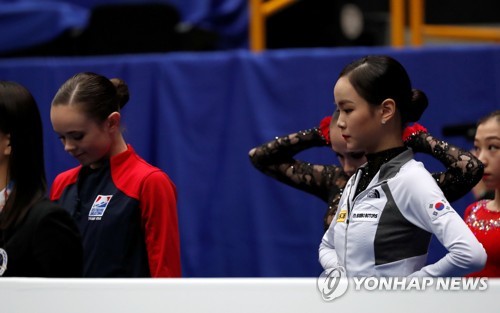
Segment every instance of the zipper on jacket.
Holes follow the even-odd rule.
[[[352,188],[358,184],[352,183],[349,189],[349,193],[347,196],[347,205],[346,224],[344,240],[344,268],[347,274],[347,256],[348,230],[349,226],[351,209],[351,204],[350,198],[351,200]],[[354,177],[354,182],[356,181],[357,177]],[[358,169],[359,173],[360,169]]]

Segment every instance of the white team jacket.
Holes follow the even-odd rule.
[[[421,163],[413,160],[413,152],[409,149],[383,165],[365,190],[353,198],[360,176],[360,170],[350,178],[345,188],[335,217],[323,238],[319,248],[319,260],[324,269],[344,266],[349,277],[410,276],[460,276],[482,269],[486,261],[486,252],[465,223],[447,201],[434,179]],[[433,233],[449,252],[436,263],[425,266],[430,238]]]

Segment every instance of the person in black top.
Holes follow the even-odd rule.
[[[0,81],[0,276],[31,277],[81,277],[83,268],[83,256],[81,239],[78,229],[68,213],[63,209],[46,198],[46,180],[44,164],[42,123],[37,105],[31,93],[17,82]]]
[[[346,142],[340,134],[340,130],[336,124],[338,117],[338,110],[332,116],[323,118],[318,126],[307,130],[292,133],[286,136],[282,136],[251,149],[249,153],[250,161],[259,171],[288,185],[316,196],[328,204],[323,220],[324,230],[327,230],[336,212],[339,200],[347,181],[357,168],[366,162],[366,158],[363,152],[347,150]],[[466,194],[480,181],[483,174],[483,164],[470,152],[436,138],[429,133],[426,128],[417,123],[407,126],[403,135],[404,144],[414,151],[431,155],[439,161],[446,167],[446,171],[434,173],[432,175],[448,200],[453,201],[457,200]],[[326,147],[327,145],[337,154],[340,166],[334,165],[315,164],[297,159],[295,155],[302,151],[316,147]]]

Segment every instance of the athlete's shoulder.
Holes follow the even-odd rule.
[[[481,199],[468,205],[464,211],[464,219],[468,217],[471,213],[476,211],[482,208],[485,208],[487,204],[490,200],[485,199]]]
[[[113,181],[117,187],[119,189],[129,196],[138,199],[141,190],[146,180],[160,183],[167,182],[171,183],[170,179],[166,173],[159,168],[152,165],[146,161],[135,152],[129,144],[128,150],[125,152],[111,159],[111,169]]]
[[[58,199],[66,187],[73,184],[77,182],[78,174],[81,169],[81,165],[76,167],[68,170],[61,173],[57,175],[52,184],[50,192],[50,200],[54,201]]]
[[[115,178],[121,180],[125,178],[130,179],[134,179],[139,180],[143,179],[153,173],[161,171],[162,170],[150,164],[137,154],[129,144],[128,150],[118,155],[111,158],[111,168],[114,180]]]
[[[421,180],[426,182],[430,181],[434,181],[434,178],[433,178],[431,173],[427,170],[422,162],[412,159],[403,165],[401,169],[401,174],[403,174],[405,179],[409,179],[412,181],[419,181]]]

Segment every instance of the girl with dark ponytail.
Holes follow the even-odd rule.
[[[320,262],[325,269],[340,268],[350,276],[462,276],[483,267],[486,260],[485,251],[459,215],[454,211],[434,179],[421,163],[414,160],[412,150],[404,146],[403,133],[408,123],[417,121],[428,106],[428,100],[424,92],[412,88],[408,73],[397,60],[387,56],[368,56],[352,62],[342,70],[334,88],[334,97],[338,112],[337,124],[349,151],[362,151],[366,153],[367,163],[360,167],[347,183],[339,203],[337,212],[322,240],[319,251]],[[433,233],[448,250],[448,254],[436,263],[426,265],[429,243]]]

